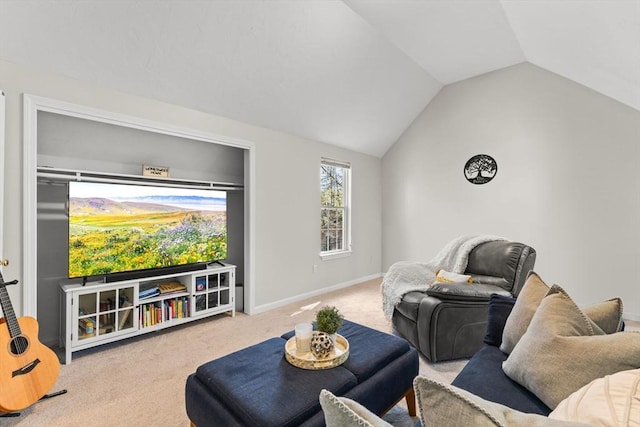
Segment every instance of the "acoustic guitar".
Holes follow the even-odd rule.
[[[5,283],[0,272],[0,304],[5,317],[0,325],[0,412],[13,412],[26,408],[41,399],[55,384],[59,375],[60,365],[57,355],[38,340],[38,331],[39,327],[36,319],[29,317],[16,318],[11,304],[6,286],[17,282]]]

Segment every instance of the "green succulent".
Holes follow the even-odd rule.
[[[318,331],[324,332],[328,334],[334,334],[343,323],[344,317],[339,311],[336,307],[330,306],[325,306],[318,311],[316,315],[316,327]]]

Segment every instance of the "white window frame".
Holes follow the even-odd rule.
[[[335,166],[344,169],[343,186],[343,213],[343,248],[324,251],[322,249],[322,241],[320,241],[320,256],[322,260],[326,260],[345,257],[350,255],[352,251],[351,242],[351,169],[350,163],[326,158],[322,158],[320,163],[319,174],[319,191],[321,194],[322,167],[324,165]],[[320,218],[322,218],[322,211],[330,207],[320,204]],[[322,223],[320,219],[319,229],[322,234]],[[321,195],[320,193],[319,198],[321,201]]]

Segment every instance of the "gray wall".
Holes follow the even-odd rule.
[[[536,270],[548,284],[560,284],[581,304],[592,303],[615,296],[622,297],[627,318],[640,319],[640,288],[637,284],[636,262],[640,257],[640,175],[637,170],[640,138],[640,112],[632,109],[573,82],[529,64],[522,64],[445,87],[383,158],[383,271],[398,260],[430,260],[450,239],[463,234],[494,234],[531,244],[538,252]],[[484,185],[471,185],[463,176],[464,163],[474,154],[489,154],[497,160],[498,172],[493,181]]]
[[[244,179],[243,156],[242,149],[121,126],[47,112],[41,111],[38,114],[38,165],[80,170],[136,175],[142,175],[142,164],[169,167],[171,178],[242,184]]]
[[[23,153],[23,94],[28,93],[180,127],[239,140],[252,141],[255,145],[255,215],[254,306],[256,312],[380,275],[381,253],[381,159],[275,131],[136,96],[129,95],[106,88],[0,61],[0,87],[6,94],[6,142],[5,171],[4,254],[12,263],[2,271],[7,279],[22,279],[23,225],[22,199]],[[351,162],[353,166],[353,233],[354,251],[350,257],[322,262],[319,255],[319,167],[322,156]],[[22,284],[9,290],[17,315],[22,313]],[[313,272],[313,265],[318,265],[317,272]]]

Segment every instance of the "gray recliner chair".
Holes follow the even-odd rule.
[[[393,313],[392,322],[397,333],[406,339],[414,346],[431,362],[441,361],[471,357],[482,345],[487,323],[487,310],[490,297],[494,293],[507,296],[517,297],[534,265],[536,257],[536,250],[522,243],[506,241],[491,241],[479,245],[470,252],[465,274],[473,276],[473,284],[463,283],[437,283],[426,291],[415,291],[405,294]]]

